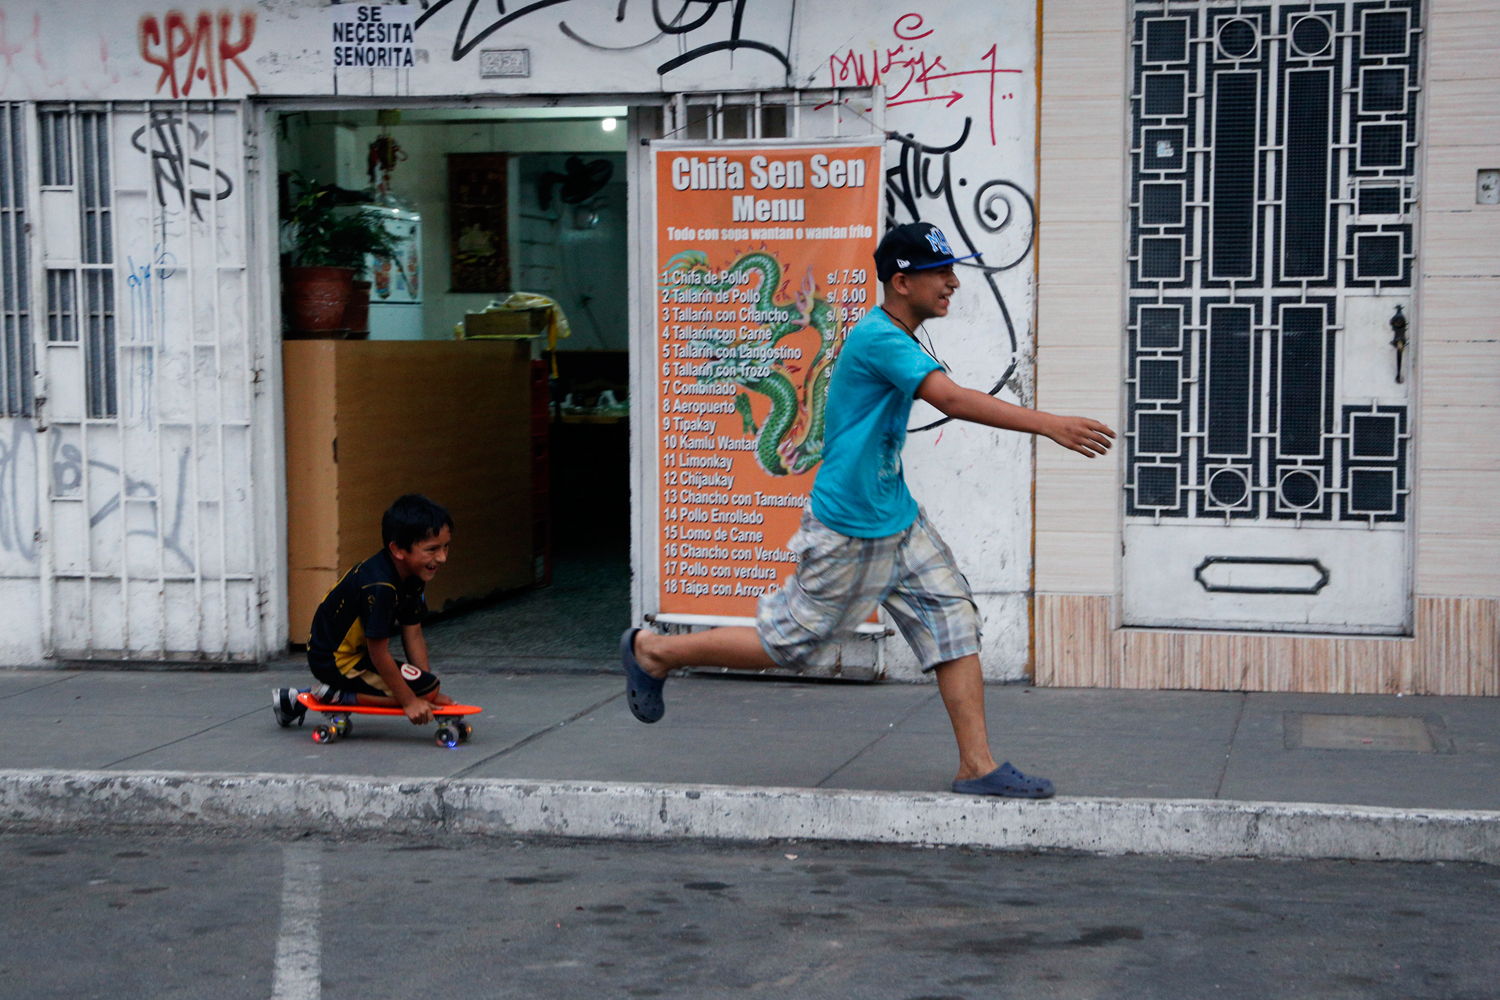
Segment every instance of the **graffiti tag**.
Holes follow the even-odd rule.
[[[1035,208],[1031,197],[1014,182],[995,178],[978,185],[972,202],[959,200],[958,188],[967,186],[967,177],[955,177],[953,154],[964,147],[971,133],[972,119],[965,118],[961,135],[949,145],[935,146],[891,132],[890,137],[902,145],[898,162],[887,170],[886,207],[889,226],[911,221],[923,221],[922,204],[935,199],[946,209],[948,220],[958,238],[982,272],[987,285],[998,306],[1008,335],[1012,361],[987,393],[994,396],[1009,380],[1021,361],[1015,325],[995,275],[1016,266],[1029,255],[1034,240]],[[920,431],[936,428],[952,419],[947,417],[909,430]]]
[[[990,145],[996,145],[995,110],[997,101],[1014,100],[1014,92],[997,87],[997,80],[1005,75],[1023,73],[1018,69],[997,67],[998,45],[993,45],[979,58],[989,64],[984,68],[950,71],[940,55],[930,55],[924,50],[908,47],[904,42],[883,51],[872,50],[868,63],[865,55],[851,48],[842,54],[835,52],[829,56],[830,87],[886,86],[886,107],[936,102],[952,107],[967,96],[952,82],[964,77],[980,77],[979,83],[988,89]],[[923,20],[920,14],[908,13],[894,21],[892,32],[898,38],[909,42],[933,34],[932,29],[922,32]]]
[[[652,0],[652,17],[661,35],[689,36],[715,21],[721,7],[729,7],[728,37],[698,45],[671,58],[657,67],[658,74],[665,74],[712,53],[745,50],[762,52],[778,60],[790,75],[791,69],[789,58],[783,50],[774,45],[744,36],[743,23],[747,0],[678,0],[680,7],[671,18],[663,17],[661,0]],[[470,37],[470,25],[481,0],[467,0],[467,5],[454,37],[452,61],[460,61],[487,38],[514,21],[543,9],[567,3],[572,0],[536,0],[507,13],[503,1],[497,4],[499,16]],[[455,0],[433,0],[430,6],[423,0],[426,9],[416,23],[419,28]],[[607,48],[584,40],[563,22],[558,27],[567,37],[593,48]],[[619,23],[625,19],[628,0],[619,0],[615,20]],[[696,15],[688,19],[689,11],[699,11]]]
[[[152,159],[155,191],[158,204],[164,208],[167,204],[167,189],[175,191],[180,206],[190,207],[195,218],[202,220],[201,202],[210,200],[221,201],[229,198],[234,189],[232,180],[222,169],[214,168],[207,161],[192,157],[184,143],[183,132],[184,126],[196,152],[210,136],[208,132],[174,111],[152,111],[150,125],[141,127],[132,134],[131,143],[138,152],[150,154]],[[217,182],[211,189],[191,186],[193,168],[206,171],[212,169]],[[152,133],[150,148],[142,144],[142,138],[149,128]]]
[[[27,494],[34,496],[36,490],[25,483],[26,471],[20,467],[24,461],[28,470],[34,466],[36,446],[34,429],[30,421],[13,421],[9,442],[0,441],[0,548],[7,552],[15,552],[28,562],[36,561],[39,538],[39,523],[34,504],[30,504],[29,519],[24,515],[21,497]]]
[[[244,76],[253,92],[258,92],[258,84],[241,58],[254,41],[257,18],[255,11],[246,8],[239,13],[239,37],[233,35],[235,15],[226,8],[215,14],[201,10],[192,21],[180,10],[171,10],[161,19],[149,14],[139,20],[138,37],[141,58],[162,70],[155,87],[157,94],[169,83],[172,98],[189,95],[195,82],[205,80],[213,97],[229,91],[229,67],[231,63]],[[187,60],[185,70],[178,71],[184,56]]]
[[[152,526],[148,528],[127,528],[126,535],[158,539],[164,552],[177,556],[188,573],[194,571],[194,560],[184,548],[183,529],[185,500],[190,456],[187,448],[179,453],[176,474],[176,497],[172,512],[172,524],[168,530],[163,531],[161,506],[162,498],[153,484],[124,474],[118,466],[96,459],[85,460],[80,449],[75,444],[62,444],[54,440],[52,468],[54,496],[76,495],[83,489],[85,468],[105,473],[111,478],[118,476],[122,482],[121,488],[89,514],[89,527],[94,528],[121,511],[122,501],[128,499],[150,499]]]

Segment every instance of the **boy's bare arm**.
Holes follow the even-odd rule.
[[[389,639],[372,639],[367,643],[371,661],[391,692],[398,701],[409,720],[414,724],[422,725],[432,721],[432,709],[429,703],[414,693],[401,675],[400,669],[389,651]]]
[[[1057,415],[1011,404],[977,390],[961,387],[941,371],[935,370],[927,375],[917,390],[916,396],[932,405],[946,416],[998,428],[1046,436],[1062,446],[1091,458],[1107,453],[1115,434],[1107,425],[1089,418]]]
[[[402,626],[402,637],[407,661],[422,670],[430,672],[428,651],[422,627],[418,625]],[[435,688],[422,697],[432,706],[442,706],[454,704],[454,699]]]
[[[424,671],[430,671],[427,647],[421,626],[417,625],[402,626],[402,638],[407,662]]]

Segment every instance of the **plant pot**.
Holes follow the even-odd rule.
[[[346,329],[345,314],[354,275],[354,269],[337,267],[291,267],[286,272],[286,308],[288,325],[295,333],[313,337],[341,337]]]
[[[349,330],[348,339],[369,339],[369,312],[372,282],[355,280],[352,285],[344,316],[343,325]]]

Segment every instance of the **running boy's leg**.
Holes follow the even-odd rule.
[[[984,681],[978,655],[981,645],[979,614],[967,580],[959,570],[949,548],[921,510],[898,554],[898,579],[883,603],[925,670],[934,671],[959,750],[959,767],[952,790],[980,794],[998,794],[1038,798],[1052,795],[1052,785],[1046,779],[1029,778],[1007,765],[997,766],[990,750],[984,711]]]
[[[756,627],[723,627],[696,633],[672,636],[659,635],[644,629],[636,633],[634,650],[638,663],[645,672],[658,679],[666,677],[671,670],[688,666],[712,666],[745,670],[768,670],[778,666],[765,651]]]
[[[651,705],[642,721],[660,719],[660,681],[674,668],[686,666],[715,666],[741,670],[804,669],[834,662],[838,654],[832,643],[855,628],[874,611],[895,580],[896,551],[904,534],[876,539],[851,538],[828,529],[809,511],[805,511],[800,530],[787,545],[801,557],[796,571],[781,589],[759,599],[756,627],[730,627],[673,636],[660,636],[645,630],[635,632],[630,653],[638,668],[655,680],[646,682]],[[627,691],[639,690],[635,682],[627,680]]]
[[[958,780],[976,778],[988,774],[997,768],[988,740],[984,704],[984,683],[978,654],[969,655],[939,664],[934,669],[940,693],[952,725],[959,752]]]
[[[903,579],[883,604],[925,670],[934,672],[959,750],[958,781],[988,774],[997,767],[989,746],[984,708],[984,683],[978,655],[981,640],[977,610],[965,578],[958,572],[944,543],[919,515],[911,543],[903,550]]]

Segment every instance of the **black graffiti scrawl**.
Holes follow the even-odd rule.
[[[651,42],[664,35],[682,36],[687,42],[694,33],[722,25],[726,19],[718,16],[721,7],[728,7],[728,37],[696,45],[657,66],[658,74],[665,74],[712,53],[745,50],[760,52],[778,60],[789,76],[792,69],[784,49],[768,42],[744,37],[744,15],[748,0],[678,0],[676,12],[669,17],[663,13],[661,0],[651,0],[651,15],[659,33]],[[486,39],[512,22],[545,9],[564,5],[575,0],[535,0],[508,12],[504,0],[496,0],[497,17],[470,37],[471,23],[482,0],[467,0],[465,11],[455,33],[451,57],[453,61],[461,61]],[[415,23],[418,28],[456,0],[422,0],[424,12]],[[562,21],[558,27],[567,37],[593,48],[609,48],[583,39]],[[617,24],[626,19],[629,0],[619,0],[615,15]]]
[[[233,181],[222,169],[212,168],[210,163],[192,155],[200,150],[211,134],[174,111],[152,111],[149,125],[142,126],[132,134],[131,143],[138,152],[151,155],[156,199],[161,208],[167,207],[168,190],[175,193],[179,207],[189,207],[195,219],[204,219],[199,203],[210,200],[223,201],[233,193]],[[210,188],[193,187],[194,169],[205,171],[212,170],[214,182]],[[149,149],[141,142],[148,129],[152,132]],[[184,130],[191,148],[184,142]]]
[[[889,227],[912,221],[933,221],[949,232],[950,241],[961,243],[974,256],[970,264],[980,270],[1003,318],[1009,341],[1011,362],[987,393],[995,396],[1013,375],[1021,359],[1015,324],[995,276],[1018,265],[1029,255],[1034,241],[1035,209],[1033,198],[1014,182],[1003,179],[972,180],[955,167],[953,155],[964,148],[971,135],[972,119],[966,117],[959,137],[948,145],[923,144],[912,136],[891,132],[886,136],[900,145],[899,161],[887,169],[886,212]],[[952,418],[944,418],[910,430],[919,431],[934,429]],[[936,202],[941,210],[923,215],[924,203]]]

